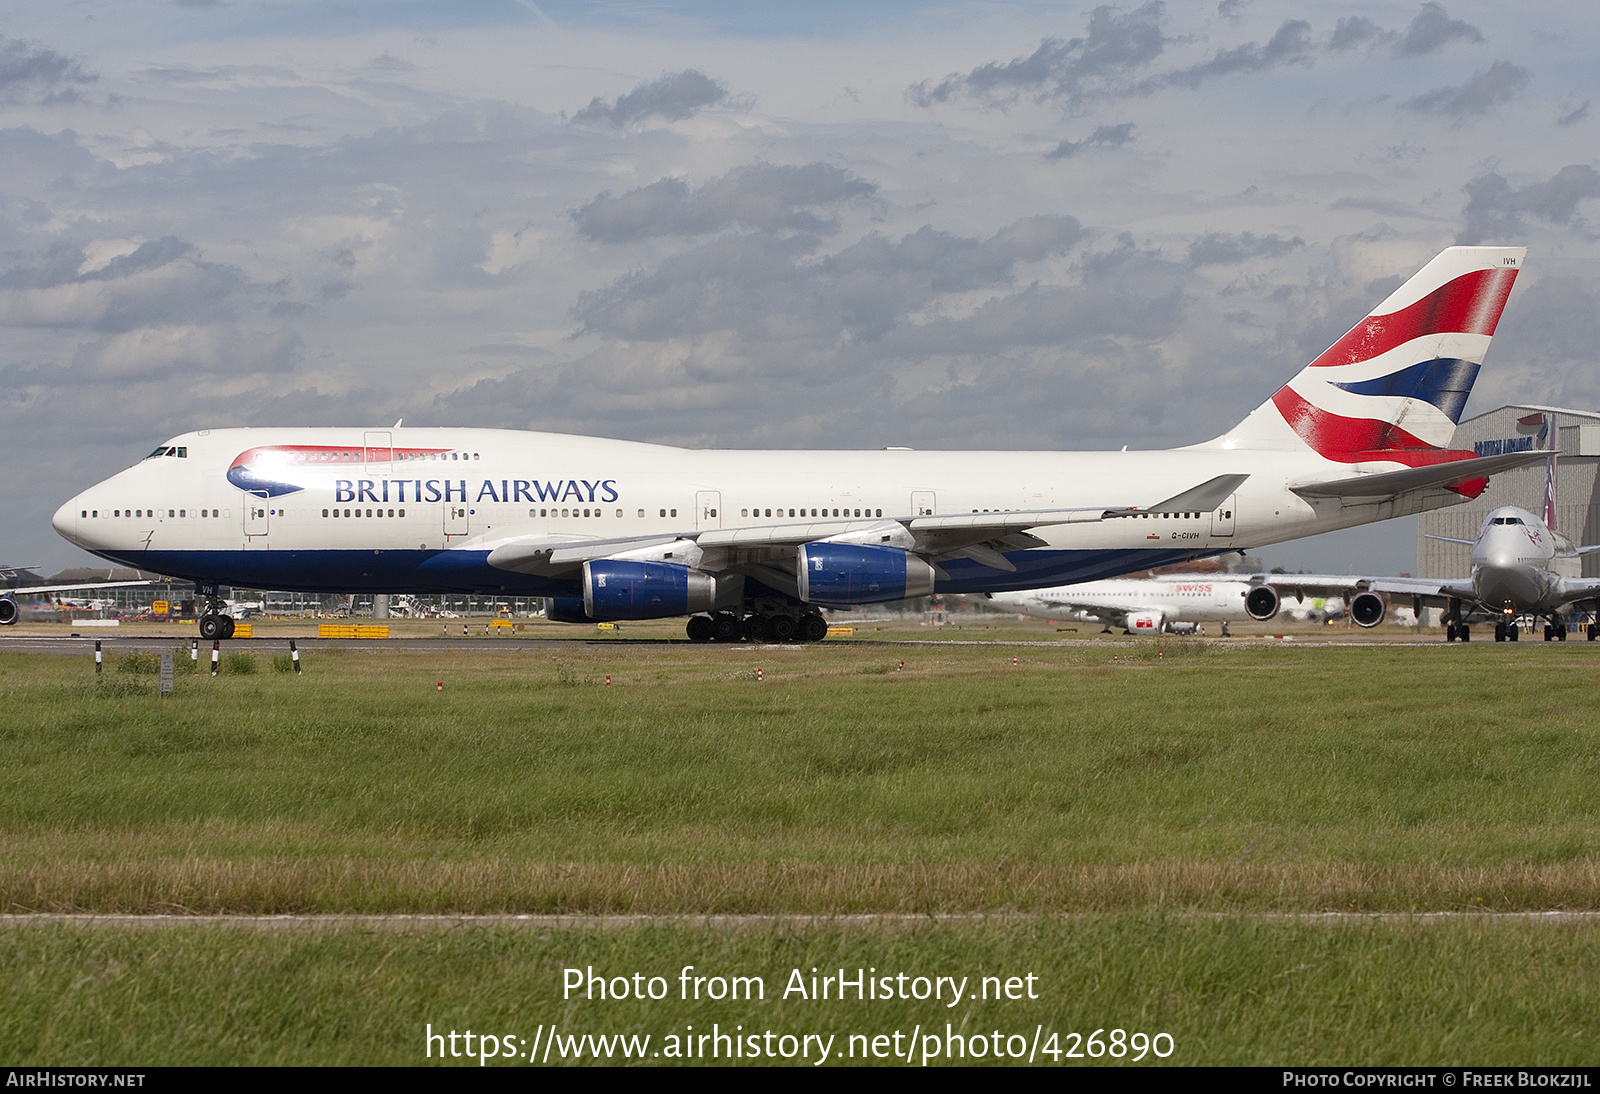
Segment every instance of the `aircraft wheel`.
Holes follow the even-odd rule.
[[[1547,624],[1544,628],[1543,640],[1546,642],[1552,641],[1554,636],[1554,628]]]
[[[222,628],[222,640],[230,639],[234,636],[236,627],[236,622],[234,618],[229,616],[220,616]]]
[[[795,621],[791,617],[785,616],[776,616],[771,618],[768,628],[771,639],[776,642],[786,643],[794,640],[796,629]]]
[[[1518,641],[1519,629],[1518,625],[1514,623],[1508,627],[1508,637],[1509,641],[1514,642]]]
[[[714,630],[713,621],[709,616],[697,615],[689,617],[686,627],[686,633],[689,640],[693,642],[706,642],[712,640]]]
[[[199,630],[200,636],[203,640],[212,641],[223,638],[221,618],[226,618],[209,613],[202,616],[199,621]]]
[[[1558,641],[1563,642],[1567,641],[1567,627],[1563,624],[1556,626],[1556,637]]]
[[[1497,642],[1503,642],[1507,640],[1506,626],[1502,623],[1495,624],[1494,640]]]
[[[766,642],[770,634],[772,620],[760,615],[752,615],[745,618],[742,627],[743,637],[748,641],[757,643]]]
[[[1587,641],[1594,642],[1600,635],[1600,625],[1594,624],[1589,624],[1586,628],[1586,633]]]
[[[821,642],[827,637],[827,622],[821,615],[811,614],[804,617],[800,624],[800,634],[803,641],[810,642]]]
[[[1460,641],[1465,643],[1470,641],[1470,630],[1468,625],[1462,624],[1459,628],[1459,633]]]
[[[741,628],[738,620],[732,614],[719,614],[713,618],[713,637],[716,641],[725,643],[738,641],[741,636]]]

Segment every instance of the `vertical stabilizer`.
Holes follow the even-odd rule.
[[[1525,255],[1522,247],[1452,247],[1440,253],[1357,325],[1232,430],[1203,447],[1314,452],[1333,463],[1352,464],[1377,461],[1419,466],[1463,458],[1447,449]]]

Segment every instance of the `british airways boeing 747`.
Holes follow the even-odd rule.
[[[202,430],[170,438],[139,463],[77,495],[57,511],[53,525],[69,541],[115,562],[192,581],[213,606],[199,624],[207,637],[232,633],[219,596],[224,585],[318,592],[466,592],[549,597],[551,618],[579,622],[689,616],[688,635],[695,640],[819,640],[827,631],[819,608],[900,600],[935,592],[998,592],[1090,580],[1443,507],[1478,495],[1490,474],[1542,457],[1524,452],[1484,458],[1448,446],[1526,251],[1520,247],[1453,247],[1441,253],[1231,431],[1178,450],[1137,452],[704,451],[565,435],[465,428],[267,428]]]

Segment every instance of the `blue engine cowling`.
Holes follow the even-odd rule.
[[[631,620],[682,616],[711,610],[715,605],[716,582],[709,574],[675,563],[605,559],[586,562],[583,567],[583,611],[590,621]]]
[[[808,603],[831,605],[851,605],[907,599],[931,594],[934,590],[935,572],[928,562],[900,548],[815,541],[798,548],[798,598]]]
[[[571,623],[591,623],[596,621],[587,615],[584,609],[584,600],[580,597],[561,597],[547,599],[545,613],[547,619],[554,622]]]

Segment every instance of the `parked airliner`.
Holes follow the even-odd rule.
[[[1256,586],[1251,581],[1219,575],[1187,574],[1140,578],[1111,579],[1028,591],[992,593],[991,600],[994,604],[1031,615],[1058,618],[1067,617],[1088,619],[1135,634],[1159,634],[1209,622],[1221,623],[1223,636],[1227,636],[1227,623],[1248,621],[1251,617],[1246,608],[1246,598]]]
[[[1441,253],[1233,429],[1211,440],[1168,452],[704,451],[555,434],[460,428],[270,428],[202,430],[169,439],[136,465],[84,491],[59,509],[53,525],[69,541],[110,560],[192,581],[213,606],[201,620],[201,634],[225,636],[232,628],[217,599],[224,585],[304,591],[511,594],[549,597],[549,618],[579,622],[688,616],[691,639],[822,639],[827,630],[819,608],[894,601],[936,592],[999,592],[1090,580],[1446,506],[1479,495],[1490,474],[1529,461],[1527,452],[1485,457],[1447,447],[1524,257],[1524,247],[1454,247]]]
[[[1419,611],[1424,604],[1445,607],[1446,641],[1470,641],[1469,611],[1481,611],[1495,617],[1495,641],[1518,641],[1521,618],[1545,619],[1544,640],[1566,640],[1572,608],[1594,613],[1600,606],[1600,579],[1567,577],[1555,572],[1555,561],[1599,550],[1600,545],[1577,546],[1555,530],[1555,499],[1556,453],[1536,453],[1549,458],[1544,519],[1516,506],[1500,507],[1487,514],[1475,540],[1429,537],[1470,546],[1470,576],[1454,579],[1305,575],[1253,577],[1260,584],[1246,596],[1246,605],[1254,619],[1269,619],[1278,609],[1280,591],[1293,588],[1297,594],[1356,593],[1350,603],[1352,619],[1366,628],[1379,624],[1386,614],[1387,597],[1408,597]],[[1585,633],[1590,642],[1600,636],[1600,622],[1589,622]]]

